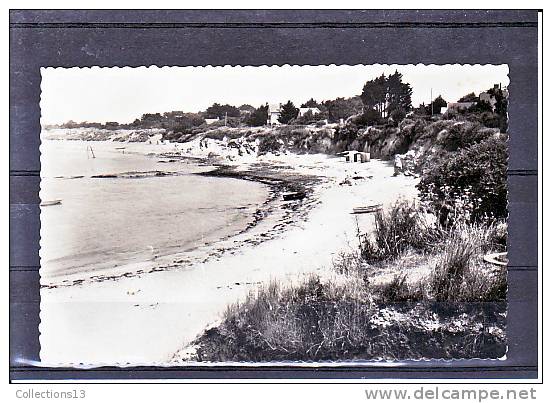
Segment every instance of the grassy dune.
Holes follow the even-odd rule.
[[[465,224],[443,229],[436,223],[430,224],[422,212],[414,206],[403,202],[377,218],[376,232],[371,236],[359,234],[362,246],[360,251],[340,256],[334,264],[335,277],[324,280],[313,275],[298,286],[284,285],[274,282],[249,295],[245,301],[229,306],[220,325],[205,332],[196,342],[197,360],[204,361],[347,360],[353,359],[498,358],[506,353],[506,270],[484,262],[482,256],[489,251],[505,250],[505,227],[501,223]]]

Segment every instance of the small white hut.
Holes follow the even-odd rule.
[[[346,151],[338,154],[342,156],[345,158],[345,162],[352,163],[362,163],[369,162],[370,160],[370,153],[368,152],[352,151]]]

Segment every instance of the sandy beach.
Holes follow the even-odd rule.
[[[389,205],[401,197],[412,198],[416,196],[416,178],[401,176],[393,177],[393,166],[389,162],[377,160],[362,164],[347,164],[343,159],[321,154],[303,155],[287,154],[277,155],[270,154],[259,157],[226,158],[224,165],[230,167],[239,178],[240,172],[260,172],[308,177],[320,179],[311,182],[309,196],[301,207],[293,208],[276,197],[265,211],[265,216],[249,229],[216,245],[217,253],[194,253],[195,259],[186,259],[180,254],[162,257],[153,267],[151,262],[132,263],[132,267],[120,268],[119,274],[96,281],[79,281],[67,286],[44,286],[41,295],[41,360],[44,365],[134,365],[145,364],[172,365],[176,353],[183,349],[207,327],[217,322],[226,306],[243,298],[260,284],[276,279],[293,282],[308,274],[331,275],[330,267],[337,254],[357,246],[357,221],[362,232],[368,232],[373,224],[371,215],[358,216],[351,214],[353,208],[378,203]],[[184,156],[204,158],[209,150],[198,150],[196,145],[170,145],[154,146],[155,153],[169,153],[177,151]],[[135,152],[152,152],[152,147],[136,143]]]

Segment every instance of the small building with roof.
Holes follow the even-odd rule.
[[[369,162],[370,160],[370,153],[368,152],[362,152],[354,150],[350,151],[345,151],[338,154],[339,155],[343,156],[345,158],[345,162],[354,163],[362,163]]]
[[[320,109],[316,107],[301,107],[303,108],[299,108],[298,117],[302,117],[303,116],[307,113],[310,112],[313,116],[321,113]]]

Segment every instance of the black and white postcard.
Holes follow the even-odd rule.
[[[40,359],[47,366],[257,364],[310,365],[414,360],[503,359],[507,356],[507,200],[509,65],[416,65],[319,65],[102,68],[41,68]]]

